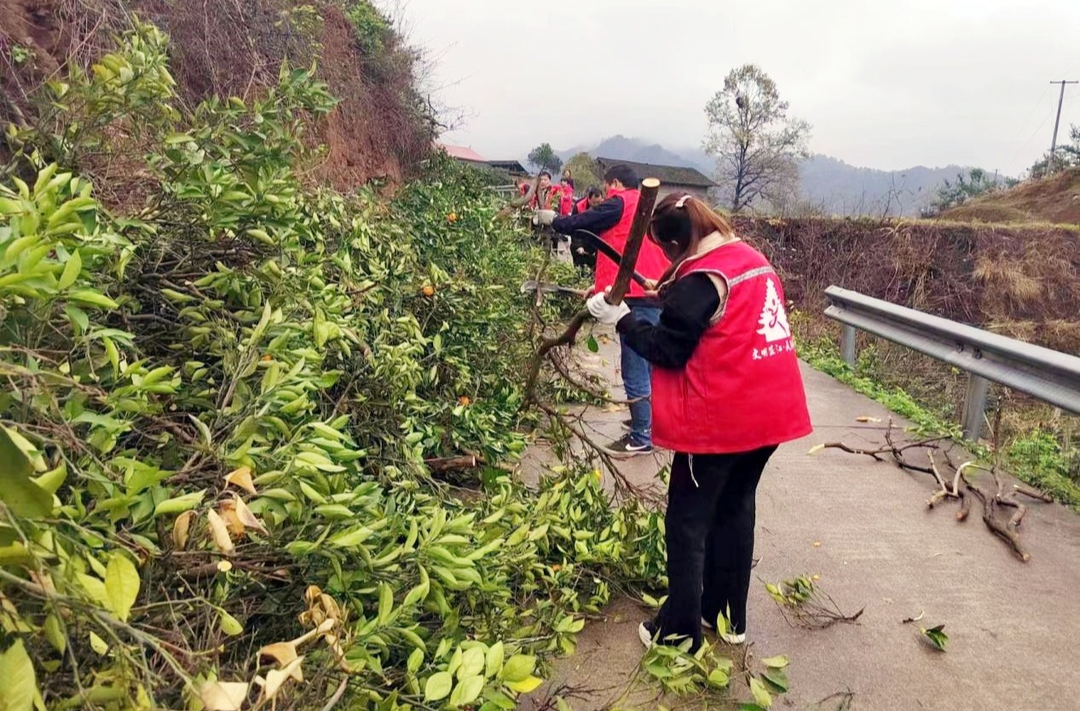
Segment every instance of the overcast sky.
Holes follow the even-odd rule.
[[[520,0],[382,0],[403,14],[413,43],[424,48],[436,66],[431,82],[441,102],[466,112],[465,126],[443,137],[445,142],[470,146],[489,159],[521,157],[544,140],[561,150],[619,134],[657,142],[672,150],[699,145],[706,130],[703,108],[731,68],[750,61],[772,76],[793,112],[813,124],[812,149],[855,165],[885,169],[966,164],[1018,174],[1049,148],[1058,91],[1049,81],[1080,78],[1080,0],[746,0],[591,0],[582,4]],[[1067,137],[1069,121],[1080,123],[1080,88],[1067,88],[1061,134]]]

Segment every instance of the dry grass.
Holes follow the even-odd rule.
[[[1043,296],[1044,288],[1042,281],[1026,273],[1022,262],[999,255],[993,256],[985,255],[978,258],[973,274],[975,278],[983,282],[989,287],[1003,292],[1020,303],[1025,304]]]
[[[1075,224],[1080,223],[1080,169],[1071,169],[1049,178],[1026,182],[1010,190],[1000,192],[976,199],[942,213],[941,218],[963,222],[982,222],[1023,224],[1034,223]]]

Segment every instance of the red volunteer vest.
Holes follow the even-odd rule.
[[[787,316],[782,284],[765,257],[744,242],[733,242],[686,261],[676,270],[675,280],[692,273],[716,274],[728,284],[728,297],[720,320],[706,331],[683,370],[669,370],[652,366],[653,440],[658,445],[674,451],[695,454],[714,454],[747,452],[800,438],[812,432],[802,379]]]
[[[562,187],[561,192],[561,196],[559,206],[559,211],[560,215],[565,216],[572,214],[574,204],[573,199],[573,189],[568,185]]]
[[[599,235],[606,242],[614,248],[619,254],[623,254],[640,197],[640,193],[636,188],[620,191],[609,191],[608,198],[618,196],[622,198],[624,206],[620,221],[613,227]],[[660,247],[647,238],[643,242],[636,264],[636,271],[648,279],[658,280],[667,269],[669,262]],[[608,257],[598,252],[595,273],[593,293],[598,293],[613,285],[618,273],[618,265]],[[645,293],[643,288],[633,280],[627,297],[644,297]]]
[[[589,207],[588,202],[588,198],[583,198],[576,203],[575,208],[576,214],[584,213]]]

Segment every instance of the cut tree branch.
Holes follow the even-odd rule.
[[[618,274],[607,298],[608,302],[614,305],[621,303],[629,288],[631,280],[654,207],[661,181],[654,178],[647,178],[642,181],[640,198],[620,264]],[[536,403],[536,388],[542,364],[550,352],[557,347],[573,344],[581,328],[591,316],[587,310],[582,310],[576,314],[562,334],[543,340],[531,362],[526,382],[524,407]]]

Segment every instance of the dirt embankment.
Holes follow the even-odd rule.
[[[1080,224],[1080,169],[1071,169],[1048,178],[1026,182],[1014,188],[975,199],[944,212],[940,217],[950,221],[1012,224],[1027,223]]]
[[[1049,226],[1004,226],[925,221],[883,223],[875,221],[819,219],[757,220],[738,220],[738,229],[767,254],[784,277],[787,297],[806,313],[819,314],[825,307],[824,289],[835,285],[1073,354],[1080,352],[1080,230]]]
[[[333,112],[312,129],[313,140],[326,146],[309,177],[344,191],[373,179],[401,180],[431,152],[434,125],[414,87],[415,54],[386,22],[375,41],[364,41],[345,11],[363,0],[325,0],[313,4],[290,0],[175,2],[163,0],[0,0],[0,123],[33,119],[36,91],[46,79],[65,76],[69,63],[85,68],[114,47],[113,37],[130,26],[133,13],[158,25],[171,36],[172,72],[177,80],[179,97],[188,107],[209,96],[253,98],[276,81],[283,62],[302,68],[316,60],[320,77],[340,101]]]

